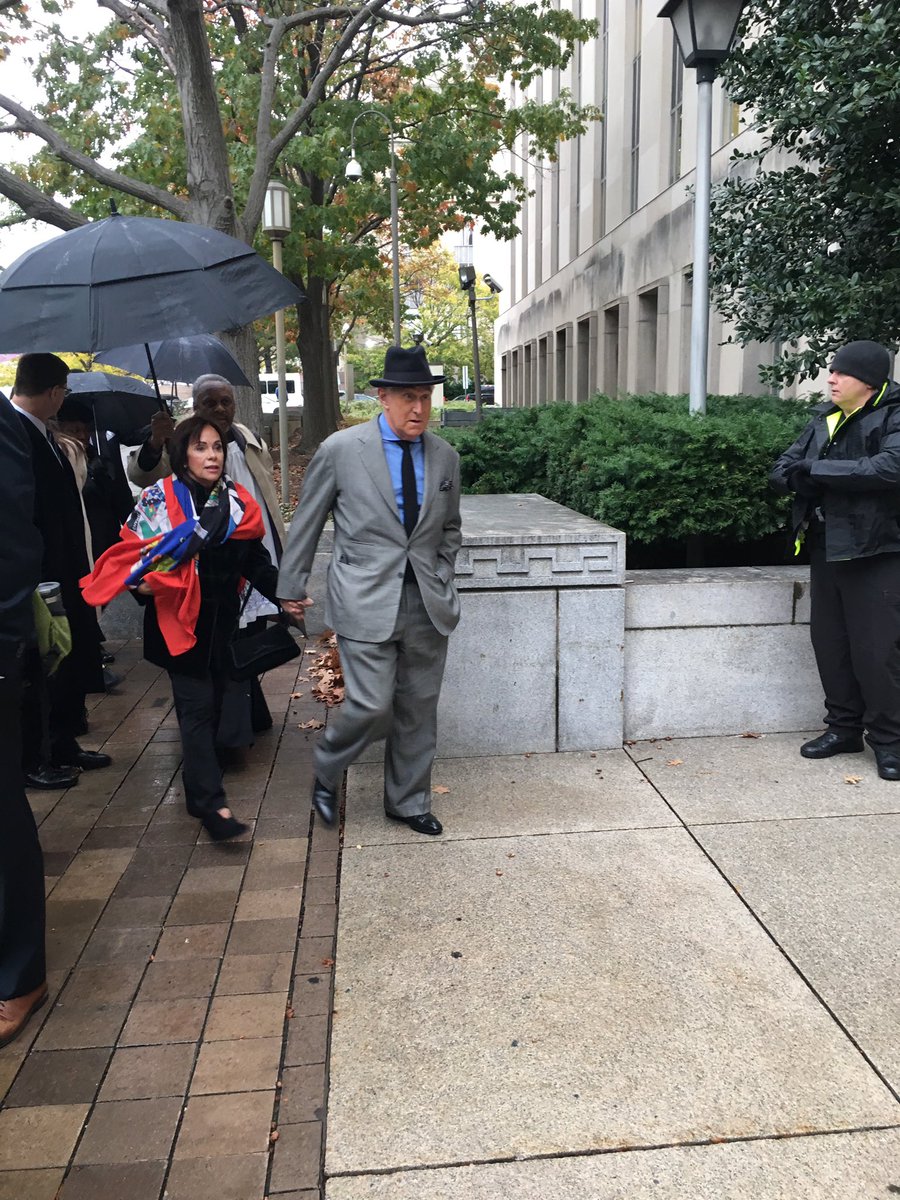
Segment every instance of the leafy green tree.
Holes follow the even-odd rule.
[[[449,378],[461,379],[463,366],[473,371],[473,351],[467,294],[460,287],[455,257],[443,246],[436,243],[428,247],[409,253],[401,265],[401,293],[407,305],[406,329],[409,335],[420,339],[431,362],[441,364]],[[367,379],[380,373],[385,348],[388,343],[387,309],[377,323],[363,316],[347,329],[347,357],[354,367],[359,379]],[[489,294],[478,299],[476,310],[482,375],[487,382],[493,379],[493,329],[499,309],[497,295]],[[373,335],[379,339],[373,346]]]
[[[596,110],[578,108],[567,94],[550,104],[507,105],[498,82],[510,78],[522,90],[545,70],[565,66],[577,41],[589,38],[595,27],[545,0],[467,0],[423,5],[416,0],[356,0],[336,7],[303,0],[216,4],[202,0],[97,0],[112,16],[101,33],[77,39],[67,37],[53,16],[73,0],[40,0],[40,5],[0,8],[0,50],[22,54],[14,39],[29,33],[39,46],[33,69],[44,84],[44,102],[33,111],[0,93],[0,106],[11,118],[3,133],[37,135],[45,148],[25,163],[0,169],[0,191],[24,213],[66,229],[105,213],[109,195],[122,196],[121,211],[152,212],[209,225],[252,242],[258,234],[266,183],[277,172],[291,188],[295,210],[294,232],[285,244],[285,268],[307,294],[298,314],[298,348],[305,380],[305,443],[311,448],[337,425],[338,414],[332,312],[351,300],[360,276],[385,275],[387,215],[388,119],[397,133],[403,242],[411,248],[427,245],[443,232],[476,217],[495,236],[511,237],[526,188],[521,176],[496,166],[497,154],[528,130],[535,155],[553,154],[557,141],[584,129]],[[351,186],[343,179],[352,120],[374,108],[356,127],[356,153],[364,168],[364,180]],[[232,339],[245,371],[257,368],[252,330]],[[239,394],[239,411],[252,425],[258,418],[258,397]]]
[[[896,0],[750,0],[743,20],[744,40],[722,71],[730,98],[747,107],[763,139],[758,152],[738,154],[729,178],[713,192],[711,241],[713,293],[718,310],[734,324],[737,342],[774,341],[781,344],[781,358],[766,372],[770,383],[815,375],[841,341],[867,337],[894,345],[900,338],[900,55]]]

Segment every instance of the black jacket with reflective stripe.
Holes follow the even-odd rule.
[[[795,497],[792,514],[795,535],[804,529],[818,505],[825,519],[825,544],[827,561],[839,561],[887,553],[900,553],[900,385],[889,383],[884,395],[877,404],[874,399],[840,424],[831,440],[826,418],[839,411],[833,404],[825,405],[810,421],[793,444],[777,460],[770,475],[770,485],[779,492],[789,493],[788,475],[802,460],[812,460],[811,479],[823,490],[820,498]]]

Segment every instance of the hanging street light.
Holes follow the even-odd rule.
[[[733,45],[738,25],[746,0],[668,0],[657,15],[670,19],[685,66],[696,70],[698,91],[697,133],[694,222],[690,386],[690,412],[702,414],[706,412],[709,327],[709,238],[712,137],[712,87],[718,65],[728,57]]]

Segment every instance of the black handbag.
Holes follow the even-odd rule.
[[[283,617],[277,617],[260,632],[232,640],[229,646],[230,658],[230,675],[233,680],[246,681],[284,664],[301,655],[302,649],[291,634]],[[305,638],[305,627],[300,631]]]

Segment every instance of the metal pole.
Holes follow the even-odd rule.
[[[697,69],[698,100],[693,255],[693,275],[691,329],[690,398],[690,413],[705,414],[707,395],[707,368],[709,333],[709,238],[712,135],[712,88],[715,71],[713,64],[701,63]]]
[[[286,375],[286,350],[284,310],[280,309],[275,314],[276,342],[276,367],[278,379],[278,407],[279,453],[281,484],[281,501],[283,505],[289,504],[290,498],[288,463],[288,425]],[[274,238],[273,243],[273,267],[283,274],[282,239]]]
[[[393,128],[389,140],[391,161],[390,188],[391,218],[393,296],[393,320],[394,342],[397,347],[401,345],[400,277],[399,272],[399,211],[398,186]]]
[[[482,402],[481,391],[479,346],[478,341],[475,285],[474,281],[468,290],[473,342],[473,363],[476,421],[480,422],[482,418]]]

